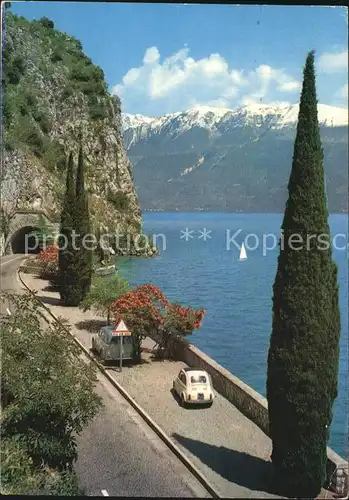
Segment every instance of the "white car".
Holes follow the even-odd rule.
[[[173,389],[180,399],[183,406],[187,404],[203,404],[211,406],[215,397],[214,394],[211,378],[206,371],[189,368],[182,368],[177,377],[173,382]]]

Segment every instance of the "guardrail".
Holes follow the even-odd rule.
[[[139,405],[136,402],[131,396],[107,371],[104,367],[79,340],[76,336],[71,333],[65,326],[40,299],[27,285],[21,275],[21,266],[18,271],[18,278],[24,287],[40,304],[40,305],[50,316],[57,323],[69,334],[84,353],[95,365],[98,369],[128,402],[137,412],[148,425],[177,457],[213,498],[222,498],[221,494],[212,486],[198,469],[182,452],[178,447]],[[48,318],[43,315],[44,319],[50,324]]]

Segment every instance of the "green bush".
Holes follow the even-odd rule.
[[[63,90],[62,94],[62,98],[65,99],[66,99],[72,96],[73,94],[73,90],[70,86],[66,86]]]
[[[121,211],[125,211],[127,210],[129,205],[129,201],[127,195],[124,193],[120,191],[116,193],[109,192],[107,196],[107,200],[114,205],[115,208]]]
[[[26,139],[27,144],[33,148],[33,152],[39,156],[41,156],[44,143],[43,139],[38,132],[34,129],[33,129],[28,133],[27,137],[27,141]]]
[[[50,132],[52,128],[52,124],[50,120],[47,116],[43,111],[35,110],[33,110],[33,116],[35,120],[40,126],[41,130],[46,134]]]
[[[43,26],[46,28],[54,29],[54,22],[46,17],[42,17],[38,22]]]
[[[64,148],[61,144],[56,141],[51,140],[47,140],[42,158],[42,163],[45,168],[51,172],[55,171],[59,172],[63,172],[66,167],[66,157]]]
[[[63,54],[61,50],[56,48],[52,53],[50,58],[53,63],[58,62],[63,60]]]
[[[104,105],[97,103],[99,104],[94,104],[89,106],[89,108],[90,116],[92,120],[103,119],[107,117],[107,112]]]
[[[24,59],[21,57],[17,56],[7,65],[7,69],[5,65],[5,80],[6,82],[6,78],[10,84],[17,85],[20,81],[21,77],[24,73],[25,69]]]
[[[25,99],[28,106],[33,107],[37,104],[37,99],[33,91],[29,89],[27,89],[24,94]]]
[[[76,457],[76,437],[93,418],[101,406],[101,400],[94,391],[96,380],[95,370],[81,359],[77,348],[64,327],[56,324],[50,329],[40,321],[40,314],[37,303],[29,294],[19,295],[2,292],[0,300],[14,305],[14,313],[5,324],[0,324],[0,337],[3,348],[2,365],[2,385],[1,389],[2,401],[1,450],[1,494],[12,495],[36,494],[51,495],[79,495],[79,490],[76,475],[72,472],[73,462]]]
[[[19,117],[17,126],[16,131],[16,139],[30,147],[31,150],[36,156],[41,157],[44,151],[44,140],[42,136],[32,121],[26,116],[22,116],[24,117]]]
[[[73,81],[74,80],[81,82],[85,82],[90,80],[90,76],[88,72],[84,66],[80,65],[75,65],[71,70],[70,77]]]

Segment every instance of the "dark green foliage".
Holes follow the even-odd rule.
[[[39,125],[42,131],[46,134],[50,132],[52,128],[52,124],[50,120],[44,112],[37,109],[36,108],[33,112],[33,117],[35,120]]]
[[[46,144],[45,150],[42,157],[42,162],[45,167],[50,171],[57,171],[59,174],[66,170],[66,156],[64,148],[61,144],[56,141],[52,140],[48,140]]]
[[[66,99],[72,96],[73,94],[73,89],[70,87],[68,86],[64,88],[62,94],[62,98],[65,99]]]
[[[55,63],[63,60],[63,54],[62,50],[59,49],[61,48],[56,48],[52,53],[50,58],[53,63]]]
[[[129,202],[128,198],[126,194],[120,191],[115,193],[109,192],[107,198],[109,202],[113,204],[115,208],[116,208],[120,211],[125,211],[127,210],[129,206]]]
[[[327,444],[332,417],[332,404],[337,395],[337,385],[340,321],[338,298],[337,269],[332,259],[330,244],[325,248],[323,241],[330,241],[324,182],[323,156],[318,122],[314,62],[314,54],[310,52],[306,62],[292,166],[288,187],[289,194],[282,225],[284,236],[284,250],[281,246],[273,292],[273,320],[268,361],[267,392],[271,436],[273,443],[272,461],[275,469],[275,477],[284,494],[294,497],[315,498],[326,481]],[[289,242],[289,236],[299,234],[299,239]]]
[[[107,117],[107,114],[105,106],[102,104],[97,103],[90,105],[89,110],[91,119],[94,120],[103,119]]]
[[[76,293],[78,282],[78,276],[76,268],[76,249],[73,248],[73,243],[72,238],[75,227],[75,222],[74,218],[76,202],[73,155],[70,153],[67,167],[66,186],[66,191],[61,214],[60,236],[59,245],[59,273],[60,295],[62,300],[65,305],[75,306],[79,304],[79,297]]]
[[[85,189],[85,183],[84,178],[85,174],[82,147],[80,147],[79,153],[76,183],[76,205],[74,217],[75,227],[78,234],[77,241],[77,249],[78,247],[76,263],[78,278],[78,285],[80,289],[80,303],[90,291],[92,275],[92,251],[84,241],[84,237],[91,234],[91,227],[89,213],[88,198]]]
[[[53,29],[54,27],[54,22],[46,17],[42,17],[38,22],[44,26],[46,28]]]
[[[7,65],[5,60],[5,81],[7,80],[9,84],[17,85],[20,81],[21,77],[24,73],[25,69],[25,65],[23,57],[17,56]]]
[[[10,303],[14,312],[7,322],[0,324],[0,334],[2,349],[2,375],[1,394],[2,412],[1,439],[1,494],[45,494],[78,495],[79,489],[76,476],[72,470],[76,455],[76,437],[96,414],[101,405],[101,400],[93,391],[97,379],[94,369],[82,360],[78,349],[69,333],[60,325],[54,324],[50,329],[42,321],[37,303],[30,294],[18,295],[3,292],[0,297],[1,303]]]

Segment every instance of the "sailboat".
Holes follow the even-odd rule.
[[[239,259],[240,261],[248,259],[247,258],[246,250],[244,244],[245,243],[242,243],[242,246],[241,246]]]

